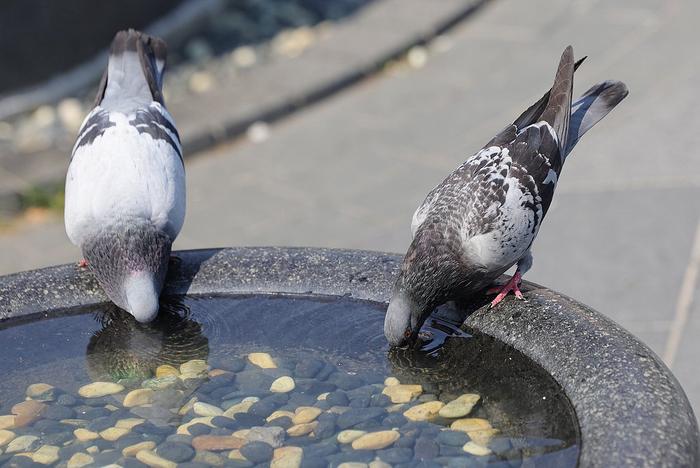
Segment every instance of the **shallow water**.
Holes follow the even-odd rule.
[[[0,412],[9,415],[13,405],[24,400],[27,386],[40,381],[57,387],[43,404],[51,410],[23,428],[9,428],[17,435],[38,436],[31,449],[46,445],[60,448],[58,464],[79,452],[89,454],[94,463],[128,463],[120,451],[130,443],[153,441],[156,454],[213,464],[220,461],[235,466],[254,466],[230,450],[208,450],[206,454],[185,451],[195,436],[225,436],[254,426],[281,427],[288,432],[275,445],[302,447],[302,466],[336,466],[344,462],[368,463],[378,459],[395,466],[435,465],[466,466],[575,466],[578,455],[578,431],[573,409],[559,386],[543,370],[516,351],[480,333],[463,333],[448,321],[433,320],[423,329],[428,340],[415,350],[389,350],[382,332],[385,305],[352,299],[294,296],[207,296],[165,301],[157,322],[141,325],[111,305],[65,311],[64,317],[0,328],[4,351],[0,366]],[[147,404],[123,409],[124,395],[134,388],[159,384],[151,380],[157,367],[167,364],[178,368],[183,362],[203,359],[219,375],[208,378],[175,379],[176,383],[157,392]],[[244,415],[210,421],[193,429],[194,434],[172,436],[180,426],[198,416],[192,407],[182,415],[172,414],[193,398],[223,411],[249,397],[260,398]],[[412,407],[435,400],[447,403],[464,394],[479,394],[479,401],[469,413],[459,418],[434,417],[424,421],[411,421],[403,414]],[[335,441],[342,430],[396,431],[399,439],[384,447],[363,449]],[[71,435],[79,425],[96,434],[126,418],[139,418],[147,420],[116,441],[78,442]],[[265,421],[273,410],[295,411],[301,406],[321,409],[309,434],[295,435],[290,418]],[[421,384],[421,389],[412,401],[400,405],[389,402],[384,381],[392,375],[403,384]],[[93,381],[117,381],[126,388],[120,393],[96,398],[81,398],[80,388]],[[475,418],[488,425],[486,431],[445,430],[458,419]],[[277,368],[263,370],[246,359],[250,352],[269,353]],[[296,388],[283,394],[269,391],[273,382],[283,376],[291,376]],[[462,447],[471,439],[485,455],[468,454]],[[257,463],[266,463],[265,446],[260,454],[248,454]],[[12,461],[12,454],[4,453],[0,461]]]

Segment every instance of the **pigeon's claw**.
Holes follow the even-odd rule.
[[[499,293],[492,301],[489,308],[492,308],[499,304],[512,290],[517,299],[524,300],[524,296],[520,290],[519,286],[522,280],[522,276],[519,271],[517,271],[505,285],[492,288],[487,291],[487,294],[492,294]]]
[[[80,268],[84,268],[88,267],[88,261],[84,258],[78,262],[78,267]]]

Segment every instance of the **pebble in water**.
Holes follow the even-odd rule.
[[[464,451],[473,455],[480,456],[486,456],[492,454],[491,450],[472,441],[468,441],[463,447]]]
[[[194,449],[190,445],[179,442],[165,442],[157,447],[156,454],[168,460],[178,463],[186,462],[194,457],[195,453]]]
[[[390,446],[399,439],[400,435],[398,431],[394,430],[371,432],[363,435],[356,439],[352,443],[352,448],[356,450],[379,450]]]
[[[273,369],[278,367],[272,358],[268,353],[257,352],[255,353],[249,353],[248,358],[249,362],[258,367],[265,369]]]
[[[40,439],[36,436],[32,435],[24,435],[17,437],[10,441],[5,450],[6,453],[11,453],[32,451],[39,447],[41,443]]]
[[[481,397],[477,394],[465,394],[446,404],[439,412],[439,416],[446,418],[461,418],[469,414],[478,402]]]
[[[199,416],[214,416],[223,415],[224,411],[217,406],[201,402],[196,402],[193,406],[193,412]]]
[[[51,465],[59,460],[59,447],[51,445],[42,445],[32,456],[32,460],[37,463],[40,463],[44,465]]]
[[[207,374],[208,368],[206,361],[198,359],[194,359],[186,362],[180,365],[180,372],[181,376],[183,375],[196,376],[202,376]]]
[[[74,454],[73,454],[67,463],[67,468],[80,468],[90,464],[94,461],[93,457],[86,453],[79,452]]]
[[[196,450],[217,451],[239,449],[246,443],[246,440],[242,438],[233,436],[216,436],[204,435],[195,437],[192,441],[192,445]]]
[[[295,417],[295,413],[290,411],[284,410],[276,410],[266,418],[266,421],[269,422],[279,418],[286,417],[292,419]]]
[[[269,461],[273,456],[274,451],[272,446],[264,442],[255,441],[245,444],[240,450],[241,454],[247,459],[255,463],[263,463]]]
[[[115,427],[122,428],[130,430],[134,427],[145,422],[145,420],[140,418],[126,418],[118,420],[115,424]]]
[[[6,445],[16,437],[16,435],[14,432],[7,430],[0,430],[0,447],[4,447]]]
[[[130,391],[125,397],[122,404],[126,408],[132,408],[137,406],[141,406],[153,403],[155,393],[153,389],[147,388],[141,388]]]
[[[337,441],[342,444],[347,444],[352,442],[362,436],[366,434],[366,431],[358,430],[344,430],[337,434]]]
[[[463,419],[459,419],[451,423],[450,427],[452,430],[456,430],[466,432],[476,431],[488,429],[491,429],[492,427],[488,420],[480,418],[465,418]]]
[[[429,421],[437,417],[440,410],[445,404],[439,401],[432,401],[420,404],[408,409],[403,414],[406,418],[412,421]]]
[[[298,424],[294,425],[287,430],[288,435],[295,437],[303,436],[311,433],[315,429],[318,424],[317,420],[312,422],[303,424]]]
[[[390,398],[392,403],[407,403],[417,398],[423,391],[422,385],[414,385],[394,384],[384,388],[382,393]]]
[[[321,409],[314,407],[300,407],[296,409],[291,421],[295,424],[302,424],[309,423],[313,421],[322,413]]]
[[[0,416],[0,430],[6,429],[10,429],[15,428],[15,416],[13,415],[4,415]]]
[[[473,431],[468,431],[467,433],[472,440],[473,441],[478,444],[484,446],[488,445],[492,438],[499,433],[498,429],[491,428],[489,429],[484,429]]]
[[[33,423],[40,418],[47,407],[44,403],[33,400],[27,400],[12,406],[11,411],[15,416],[14,423],[15,427],[24,427]]]
[[[156,368],[155,377],[159,378],[171,376],[175,376],[176,377],[180,375],[180,371],[173,366],[165,364],[166,365],[161,365]]]
[[[107,429],[102,431],[99,433],[100,437],[108,441],[112,442],[117,440],[125,435],[129,433],[129,429],[113,427]]]
[[[274,393],[286,393],[290,392],[295,389],[295,383],[294,379],[288,376],[283,376],[273,381],[270,387],[270,391]]]
[[[176,468],[177,464],[173,462],[159,456],[151,450],[140,450],[136,455],[136,459],[141,462],[151,467],[158,468]]]
[[[270,466],[272,468],[298,468],[301,466],[303,458],[303,450],[301,447],[292,446],[288,446],[274,449],[273,457]]]
[[[42,401],[52,401],[54,398],[54,388],[52,385],[44,383],[36,383],[28,386],[26,390],[26,396],[31,399]]]
[[[264,442],[275,448],[281,447],[285,439],[286,431],[280,427],[252,427],[247,433],[245,438],[250,442],[255,441]]]
[[[145,442],[140,442],[126,447],[122,449],[122,455],[126,457],[134,457],[139,451],[144,450],[152,450],[156,447],[156,443],[152,441],[143,441]]]
[[[84,428],[78,428],[72,432],[78,441],[85,442],[97,439],[101,436],[97,433]]]
[[[389,376],[391,377],[387,377],[384,381],[384,385],[387,386],[392,386],[401,384],[397,377]]]
[[[123,385],[111,382],[93,382],[95,383],[88,384],[80,388],[78,392],[81,397],[86,398],[98,398],[118,393],[124,390],[124,386]]]

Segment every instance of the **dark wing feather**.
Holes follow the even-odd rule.
[[[559,144],[562,149],[566,147],[569,128],[573,87],[574,62],[572,46],[568,46],[564,51],[560,61],[547,105],[541,116],[540,120],[547,122],[554,130],[559,140]]]

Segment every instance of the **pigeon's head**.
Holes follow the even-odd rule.
[[[130,222],[103,228],[82,245],[83,253],[98,282],[111,301],[134,316],[137,321],[144,323],[152,321],[159,312],[159,297],[165,280],[172,243],[168,235],[157,229],[148,222]]]
[[[434,308],[445,302],[456,285],[456,281],[462,276],[460,263],[443,237],[443,233],[433,230],[418,230],[404,258],[399,275],[394,286],[392,297],[385,316],[384,333],[391,346],[402,346],[415,341],[424,322],[428,319]]]
[[[384,334],[391,346],[403,346],[415,340],[422,325],[430,314],[430,310],[420,306],[406,291],[401,288],[396,288],[388,306],[385,318],[384,327]]]

